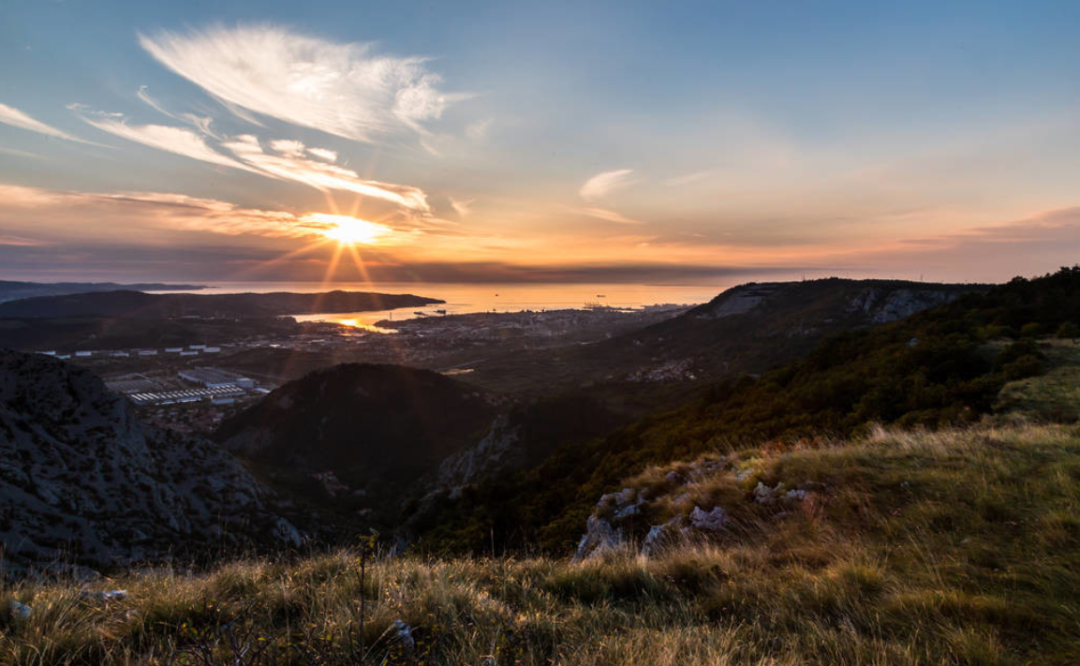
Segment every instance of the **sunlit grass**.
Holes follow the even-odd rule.
[[[681,547],[651,560],[626,552],[578,563],[552,558],[431,560],[415,557],[378,560],[361,580],[356,553],[340,551],[288,563],[256,559],[228,564],[201,576],[163,570],[85,585],[21,583],[0,590],[0,664],[335,663],[538,664],[770,664],[1074,664],[1080,654],[1080,441],[1070,427],[1022,425],[929,433],[876,432],[862,441],[797,451],[745,450],[738,456],[768,481],[818,481],[828,486],[827,499],[813,509],[743,523],[738,533],[715,543]],[[83,590],[127,589],[127,599],[107,603],[81,597]],[[32,606],[31,618],[18,621],[9,608],[11,600]],[[701,492],[727,498],[732,489],[705,483]],[[359,608],[360,595],[366,595],[366,614],[361,632]],[[409,627],[412,645],[399,635],[400,621]],[[660,478],[650,471],[639,482]]]

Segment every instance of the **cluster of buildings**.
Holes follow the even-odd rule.
[[[214,387],[216,388],[188,389],[129,394],[128,398],[138,405],[166,405],[187,403],[207,400],[216,405],[232,404],[238,399],[248,394],[245,390],[234,387]]]
[[[141,349],[130,351],[119,350],[113,351],[76,351],[72,353],[59,352],[54,350],[39,352],[63,360],[69,360],[73,358],[90,358],[96,356],[107,356],[117,358],[129,357],[133,355],[141,357],[157,356],[160,351],[156,349]],[[173,354],[183,357],[197,356],[201,354],[220,354],[222,348],[203,344],[196,344],[185,347],[170,347],[164,348],[164,354]]]
[[[152,378],[139,374],[112,378],[106,382],[110,389],[123,393],[136,404],[159,406],[207,401],[215,405],[231,404],[251,394],[266,394],[269,390],[258,386],[255,380],[227,370],[213,367],[198,367],[178,371],[176,376],[179,381],[168,381]]]

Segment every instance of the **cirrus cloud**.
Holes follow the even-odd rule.
[[[422,134],[427,133],[423,123],[439,119],[448,106],[470,95],[440,91],[441,77],[427,70],[427,58],[376,55],[368,44],[338,43],[295,33],[281,27],[248,25],[229,29],[221,26],[181,33],[161,31],[151,35],[138,35],[141,46],[161,64],[207,91],[244,119],[252,119],[244,110],[358,141],[371,142],[377,135],[390,133],[406,127]]]
[[[631,181],[629,176],[633,173],[633,169],[621,169],[599,173],[587,180],[578,191],[581,198],[587,201],[594,201],[604,198],[611,192],[629,185]]]
[[[251,135],[242,135],[222,144],[241,160],[260,172],[277,178],[299,182],[321,190],[341,190],[388,201],[411,211],[430,212],[425,191],[415,187],[362,179],[355,171],[319,160],[307,159],[304,154],[307,150],[302,142],[289,140],[271,142],[271,146],[278,154],[265,152],[256,137]]]
[[[48,125],[33,118],[19,109],[0,103],[0,123],[26,130],[70,141],[89,144],[91,143]]]
[[[84,122],[100,130],[137,143],[212,164],[254,172],[258,171],[216,152],[211,148],[200,134],[184,128],[164,125],[132,125],[120,114],[88,113],[81,105],[73,104],[68,107],[75,111]]]

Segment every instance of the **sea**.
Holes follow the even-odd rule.
[[[480,283],[458,284],[445,283],[295,282],[223,282],[207,283],[207,288],[190,292],[200,294],[289,292],[308,293],[334,290],[365,291],[392,294],[410,294],[444,300],[445,304],[381,311],[295,315],[297,320],[334,322],[367,329],[379,321],[388,319],[399,320],[439,314],[463,314],[485,312],[516,312],[527,310],[579,309],[587,307],[604,306],[622,309],[637,309],[652,305],[669,304],[700,304],[710,300],[723,291],[748,280],[744,279],[701,285],[589,284],[494,284]]]

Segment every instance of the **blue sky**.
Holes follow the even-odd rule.
[[[357,279],[359,263],[375,279],[462,280],[565,279],[580,267],[625,279],[669,281],[738,272],[805,270],[983,280],[1043,272],[1074,261],[1080,246],[1077,179],[1080,174],[1080,4],[1071,2],[539,3],[196,2],[178,3],[1,1],[0,11],[0,211],[0,277],[128,277],[163,279]],[[378,224],[376,240],[348,246],[353,260],[334,263],[342,248],[325,240],[344,217]]]

